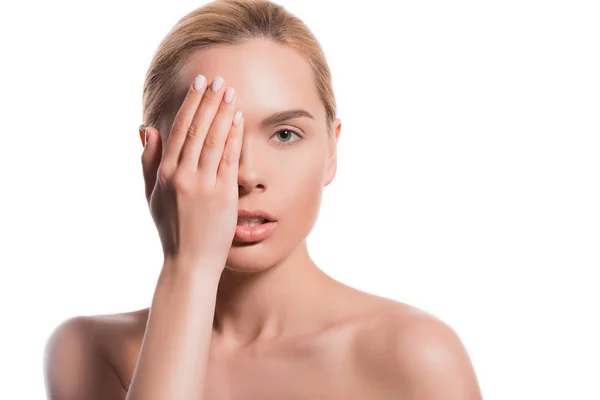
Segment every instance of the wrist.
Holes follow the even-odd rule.
[[[177,256],[173,256],[165,257],[163,263],[163,269],[173,270],[182,272],[198,274],[209,278],[213,277],[219,280],[225,265],[225,261],[217,260],[211,258],[193,257],[188,257],[180,255]]]

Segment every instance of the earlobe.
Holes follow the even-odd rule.
[[[335,176],[337,169],[337,157],[331,158],[328,166],[327,173],[325,181],[324,186],[328,186],[333,180]]]

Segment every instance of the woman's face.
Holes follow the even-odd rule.
[[[274,215],[277,225],[273,233],[262,241],[251,244],[232,244],[226,268],[238,271],[257,271],[265,269],[284,259],[307,237],[317,218],[323,188],[331,182],[336,173],[336,150],[341,124],[338,118],[331,127],[333,134],[328,136],[324,104],[320,100],[310,66],[295,50],[266,40],[254,39],[240,45],[215,47],[198,51],[192,56],[180,75],[174,98],[175,111],[167,115],[158,128],[161,133],[164,148],[173,119],[193,78],[200,73],[207,77],[209,84],[216,75],[223,77],[225,87],[230,86],[236,90],[237,107],[244,114],[244,136],[238,175],[239,209],[267,211]],[[310,117],[299,115],[287,120],[265,125],[261,121],[273,114],[288,110],[304,110]]]

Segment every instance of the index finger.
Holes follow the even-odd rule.
[[[189,127],[200,104],[207,87],[206,82],[206,78],[200,74],[195,77],[190,86],[183,102],[174,119],[171,130],[168,137],[162,162],[163,166],[171,172],[175,170],[179,162],[180,153],[186,138]]]

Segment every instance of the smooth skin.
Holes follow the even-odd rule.
[[[150,307],[133,312],[71,318],[58,326],[48,340],[45,353],[45,379],[50,400],[98,399],[200,399],[204,400],[271,399],[330,399],[481,400],[481,394],[469,356],[454,330],[437,318],[411,306],[354,289],[326,275],[309,257],[305,239],[317,218],[323,188],[333,180],[337,165],[337,146],[342,122],[336,118],[331,127],[333,134],[328,136],[324,109],[309,64],[293,49],[260,38],[239,45],[214,47],[196,52],[181,72],[175,98],[158,126],[151,129],[142,157],[147,200],[160,237],[165,258]],[[277,228],[269,238],[249,246],[232,242],[239,208],[268,210],[277,217]],[[192,82],[199,73],[211,80],[196,91]],[[216,92],[208,88],[217,76],[224,80]],[[305,110],[277,118],[268,118],[284,110]],[[223,101],[228,87],[236,91],[230,103]],[[239,125],[232,123],[237,110],[243,114]]]

